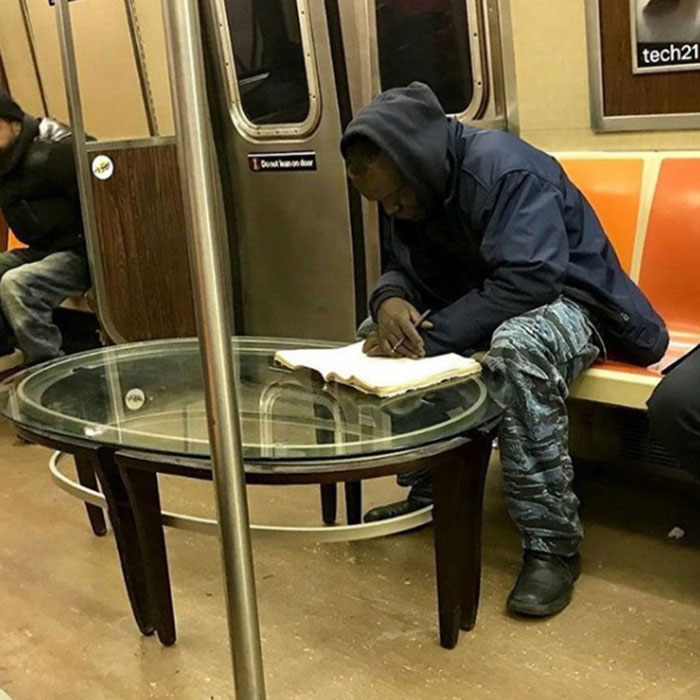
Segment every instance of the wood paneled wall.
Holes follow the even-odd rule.
[[[106,181],[93,179],[93,187],[97,228],[106,293],[104,301],[111,324],[124,339],[131,341],[196,335],[184,215],[180,189],[176,149],[174,145],[157,145],[152,146],[111,150],[105,153],[114,161],[114,175]]]

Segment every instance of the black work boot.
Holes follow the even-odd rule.
[[[425,507],[425,505],[408,499],[392,503],[370,509],[364,516],[364,523],[375,522],[389,519],[405,515]]]
[[[542,617],[556,614],[565,608],[570,602],[574,584],[580,574],[580,558],[578,554],[568,557],[531,550],[525,550],[523,554],[523,565],[515,584],[507,600],[507,607],[510,612],[522,615]]]

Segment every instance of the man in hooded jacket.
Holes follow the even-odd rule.
[[[523,566],[508,599],[509,611],[544,617],[558,612],[568,605],[580,568],[578,550],[582,532],[568,446],[568,419],[565,403],[570,383],[604,351],[614,358],[645,366],[661,359],[669,342],[664,323],[623,270],[592,208],[553,158],[509,134],[472,128],[446,116],[434,94],[421,82],[384,92],[350,122],[340,143],[352,184],[369,200],[380,202],[386,216],[383,225],[384,270],[369,301],[374,327],[363,346],[368,354],[419,357],[451,352],[466,354],[489,348],[483,363],[495,397],[505,407],[499,442],[508,510],[522,536]],[[411,487],[407,500],[374,509],[365,515],[367,522],[402,515],[431,502],[430,474],[414,473],[399,483]],[[414,329],[423,311],[432,310],[429,321]]]
[[[61,356],[61,333],[52,320],[52,312],[65,298],[85,292],[90,287],[90,277],[86,253],[71,132],[69,128],[51,119],[38,119],[26,114],[4,91],[0,90],[0,208],[13,234],[28,247],[0,253],[0,357],[11,355],[15,342],[22,351],[26,365]]]

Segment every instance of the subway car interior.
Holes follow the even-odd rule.
[[[1,0],[0,22],[0,700],[317,700],[692,700],[700,697],[700,392],[700,126],[700,0]]]

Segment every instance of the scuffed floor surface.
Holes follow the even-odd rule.
[[[503,605],[519,565],[518,541],[505,512],[496,460],[491,470],[486,501],[482,601],[476,630],[463,634],[456,650],[446,652],[437,645],[431,529],[364,543],[313,545],[257,539],[254,545],[268,694],[270,700],[381,700],[427,698],[434,700],[651,700],[700,698],[700,518],[696,502],[662,489],[585,480],[581,488],[587,534],[583,550],[584,570],[572,606],[554,620],[529,622],[508,618]],[[52,485],[47,468],[49,450],[15,443],[8,425],[0,427],[0,686],[15,700],[220,700],[233,697],[218,545],[213,537],[170,530],[167,534],[179,639],[175,647],[163,649],[155,638],[141,637],[130,615],[112,536],[93,537],[82,505]],[[316,525],[319,514],[317,489],[256,487],[251,496],[255,521]],[[209,484],[167,483],[163,486],[165,506],[200,514],[211,512],[211,488]],[[368,486],[366,501],[371,506],[398,494],[390,479]],[[667,538],[668,530],[679,523],[687,533],[680,541]]]

